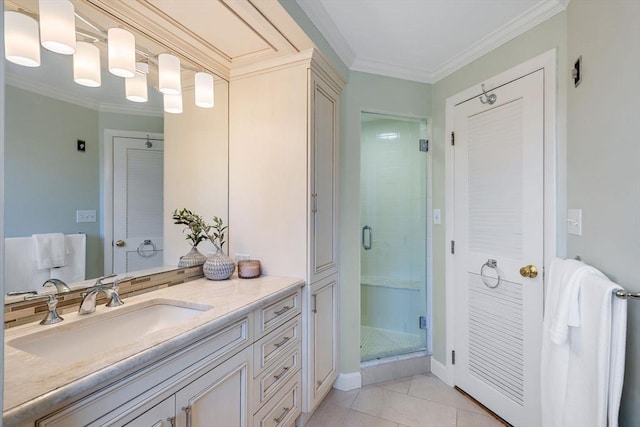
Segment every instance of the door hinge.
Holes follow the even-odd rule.
[[[455,241],[452,240],[451,242],[450,251],[451,249],[451,254],[454,254],[455,252]]]
[[[424,152],[428,152],[429,148],[429,141],[426,139],[419,139],[419,151]]]
[[[452,365],[455,365],[455,350],[452,350],[451,353],[451,359]]]
[[[427,324],[427,320],[426,316],[420,316],[419,319],[419,329],[426,329],[428,328]]]
[[[455,146],[455,134],[452,130],[451,135],[451,145],[454,146]]]

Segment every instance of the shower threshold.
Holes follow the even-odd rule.
[[[367,326],[361,326],[361,363],[391,358],[397,356],[417,352],[424,354],[425,346],[424,339],[422,334],[414,334],[389,330]]]

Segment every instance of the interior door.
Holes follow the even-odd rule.
[[[540,422],[539,370],[543,311],[543,150],[544,140],[543,69],[491,91],[498,97],[492,105],[483,95],[484,104],[477,96],[458,105],[454,109],[455,205],[454,219],[455,311],[455,352],[454,383],[510,423],[517,426],[538,426]]]
[[[144,138],[121,137],[115,136],[113,140],[114,181],[113,190],[113,222],[114,237],[113,250],[113,273],[117,274],[161,266],[163,261],[163,141]]]

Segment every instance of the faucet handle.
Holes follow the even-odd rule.
[[[125,277],[118,278],[115,280],[114,280],[112,284],[112,288],[115,290],[119,290],[120,283],[124,281],[130,280],[134,278],[133,276],[123,276]]]
[[[114,307],[119,306],[124,304],[120,297],[118,293],[119,291],[121,281],[129,280],[133,278],[133,276],[126,276],[115,280],[112,284],[110,296],[110,301],[105,305],[108,307]]]
[[[11,296],[30,295],[36,295],[38,294],[37,291],[33,290],[23,290],[19,291],[10,291],[6,293],[7,296]]]
[[[103,281],[109,278],[115,277],[118,275],[116,274],[112,274],[108,275],[97,278],[95,284],[92,286],[100,286],[104,285]]]
[[[53,294],[46,294],[42,295],[36,294],[34,295],[26,295],[24,298],[25,301],[32,300],[43,299],[47,299],[47,305],[49,310],[47,314],[44,319],[39,323],[42,325],[46,325],[55,324],[65,320],[57,314],[57,306],[58,302],[56,296]]]

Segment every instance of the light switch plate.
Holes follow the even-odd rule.
[[[441,210],[439,209],[434,209],[433,212],[433,224],[439,225],[440,223],[441,225]]]
[[[76,222],[79,223],[95,223],[97,219],[96,210],[77,210],[76,213]]]
[[[568,227],[567,229],[569,234],[581,236],[582,234],[582,209],[569,209],[568,212],[567,223],[568,221]]]

